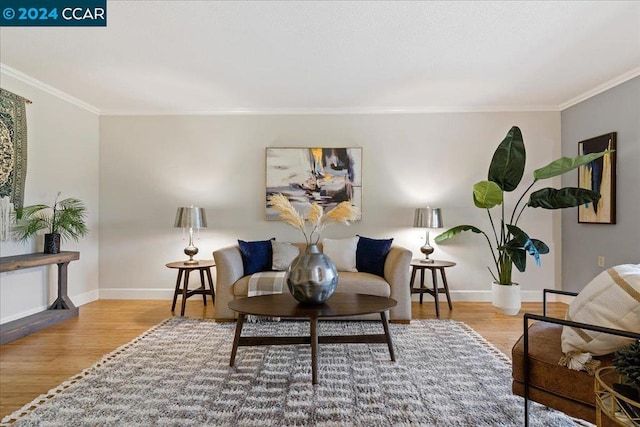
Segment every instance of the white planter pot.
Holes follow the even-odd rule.
[[[499,309],[504,315],[516,315],[519,313],[521,306],[521,291],[519,286],[516,282],[510,286],[506,285],[500,285],[494,282],[492,285],[492,302],[493,306]]]

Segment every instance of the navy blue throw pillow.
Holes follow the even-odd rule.
[[[393,238],[389,239],[373,239],[361,236],[359,236],[356,253],[356,269],[360,272],[365,272],[384,277],[384,264],[388,253],[392,244]]]
[[[243,261],[244,275],[250,275],[257,272],[266,271],[270,271],[272,268],[272,249],[271,240],[275,240],[275,238],[271,238],[273,239],[261,241],[249,241],[237,240]]]

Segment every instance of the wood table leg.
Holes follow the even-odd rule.
[[[438,287],[436,269],[431,269],[432,275],[433,287],[435,303],[436,312],[436,316],[440,318],[439,304]]]
[[[424,287],[425,289],[424,281],[425,269],[423,268],[422,267],[420,271],[421,275],[420,289],[421,288],[420,296],[419,301],[421,305],[423,303]]]
[[[174,313],[177,300],[178,293],[180,289],[180,286],[183,273],[183,269],[179,269],[177,278],[176,283],[173,299],[171,311]]]
[[[317,318],[312,317],[310,320],[311,345],[312,367],[312,384],[317,384],[318,382],[317,373],[318,375],[318,362],[317,358],[318,344],[317,325],[318,321]]]
[[[199,268],[201,286],[203,290],[202,296],[203,298],[203,305],[205,306],[207,305],[206,298],[206,286],[204,278],[204,270],[203,268]]]
[[[245,317],[245,314],[239,312],[238,317],[235,333],[230,360],[229,366],[234,366],[235,362],[236,355],[243,326]]]
[[[396,361],[395,356],[392,340],[392,338],[390,333],[388,321],[386,315],[386,311],[385,313],[384,311],[380,313],[383,326],[388,346],[391,358],[391,360],[395,362]]]
[[[449,309],[452,310],[452,304],[450,295],[448,285],[444,268],[440,268],[441,274],[446,295],[448,303]]]
[[[412,266],[412,267],[411,279],[409,284],[410,290],[410,292],[411,294],[414,287],[414,283],[416,275],[416,267]]]
[[[207,266],[206,271],[207,277],[212,298],[212,303],[215,303],[215,294],[212,277],[211,273],[211,269],[208,267]]]
[[[189,270],[185,270],[184,277],[183,288],[182,299],[181,312],[181,316],[184,316],[186,305],[189,277],[190,272]]]

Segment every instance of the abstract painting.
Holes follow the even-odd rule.
[[[288,197],[293,206],[302,213],[306,213],[311,203],[316,202],[326,211],[331,209],[341,202],[349,201],[361,211],[362,205],[362,148],[266,148],[266,188],[265,211],[267,220],[279,220],[279,215],[269,206],[268,197],[273,194],[280,193]]]
[[[616,155],[615,151],[579,167],[579,187],[600,192],[601,198],[597,204],[589,203],[578,207],[578,223],[616,224]],[[616,150],[616,132],[610,133],[579,142],[579,155],[583,155],[608,150]]]

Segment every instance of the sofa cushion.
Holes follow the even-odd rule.
[[[389,297],[391,292],[389,284],[381,277],[372,274],[357,272],[340,272],[336,292],[353,293],[358,293],[381,296],[385,297]],[[245,276],[233,284],[233,293],[235,297],[242,297],[247,296],[248,292],[249,283],[251,276]],[[287,289],[282,292],[289,292]]]
[[[272,249],[272,270],[279,271],[285,271],[296,257],[300,254],[300,250],[297,246],[290,243],[281,242],[277,242],[274,240],[271,241]]]
[[[338,271],[353,272],[359,271],[356,268],[356,252],[359,238],[357,236],[352,238],[342,239],[323,239],[323,253],[333,261]]]
[[[272,268],[272,252],[271,241],[276,239],[273,238],[269,240],[259,241],[248,241],[238,240],[239,249],[241,253],[243,263],[244,273],[245,276],[262,271],[270,271]]]
[[[594,377],[583,371],[570,370],[558,364],[558,360],[563,356],[561,345],[562,326],[545,322],[535,322],[529,328],[530,386],[539,389],[556,396],[581,402],[591,406],[595,406]],[[512,349],[513,368],[512,375],[515,381],[519,383],[524,383],[524,337],[521,337]],[[597,357],[603,366],[612,365],[613,355]]]
[[[369,273],[384,277],[384,264],[388,253],[391,247],[393,239],[375,239],[359,236],[356,254],[356,267],[358,271]]]
[[[573,321],[635,332],[640,332],[640,265],[627,264],[610,268],[596,276],[578,295],[570,304],[566,318]],[[580,369],[584,366],[578,359],[582,353],[588,353],[594,355],[602,355],[612,353],[633,341],[632,339],[564,326],[562,334],[562,352],[569,353],[564,361],[568,366],[574,369]]]

